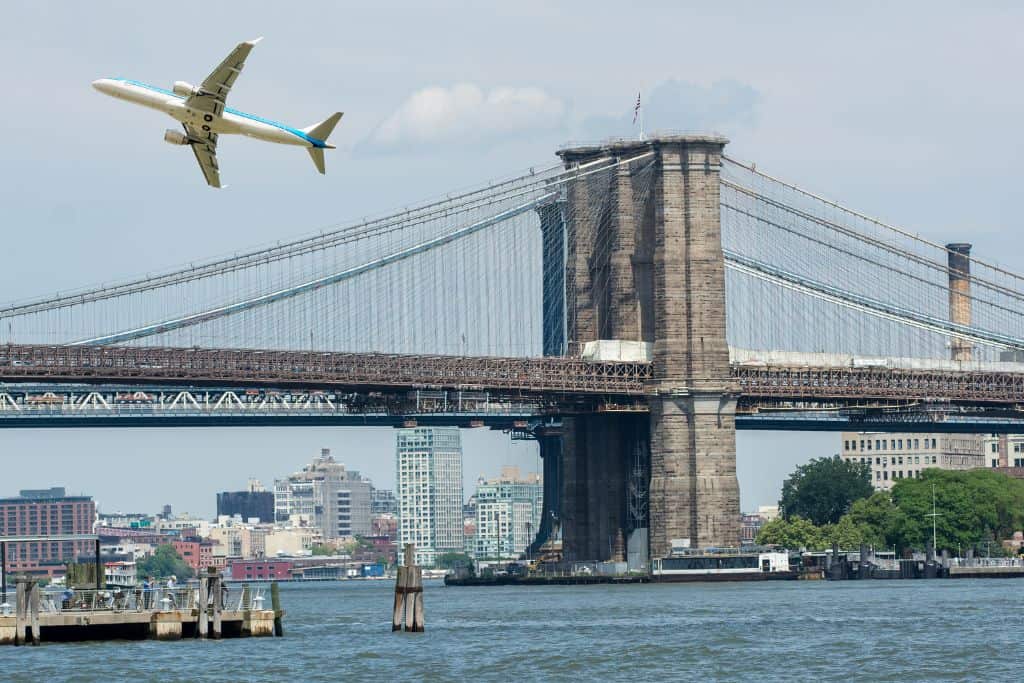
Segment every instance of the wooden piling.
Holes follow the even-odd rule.
[[[424,600],[422,582],[422,569],[419,567],[414,567],[413,585],[411,595],[408,599],[414,603],[413,616],[409,630],[416,632],[424,632],[425,618]],[[407,628],[410,626],[407,621]]]
[[[29,604],[29,621],[32,635],[31,636],[32,644],[38,646],[41,640],[40,621],[40,588],[38,582],[32,581],[29,590],[28,602]]]
[[[222,622],[223,594],[221,587],[222,577],[218,574],[214,574],[209,578],[210,584],[209,589],[213,598],[213,613],[212,636],[215,639],[220,639],[222,635]]]
[[[208,606],[209,600],[208,579],[200,576],[198,594],[197,638],[204,639],[208,637]]]
[[[403,618],[404,606],[404,596],[405,576],[406,568],[400,565],[397,569],[396,585],[394,596],[392,627],[392,632],[401,630]]]
[[[422,580],[422,568],[415,566],[415,546],[407,543],[404,550],[404,565],[399,567],[396,580],[392,625],[392,632],[402,629],[413,632],[424,632],[424,610]]]
[[[24,645],[27,639],[28,619],[28,579],[19,576],[16,580],[16,620],[15,645]]]
[[[272,609],[274,613],[274,633],[275,637],[283,637],[283,628],[282,619],[283,613],[280,600],[279,587],[278,583],[275,581],[271,583],[271,593]]]

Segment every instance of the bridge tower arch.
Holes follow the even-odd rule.
[[[684,541],[695,547],[739,545],[739,489],[736,474],[735,425],[736,390],[730,379],[726,334],[725,269],[722,251],[719,201],[721,156],[727,140],[715,135],[680,135],[559,150],[566,169],[583,168],[604,158],[619,162],[607,175],[588,175],[569,185],[566,195],[564,269],[566,346],[574,349],[587,342],[610,339],[641,342],[654,363],[654,377],[648,388],[649,419],[605,413],[569,417],[565,420],[561,500],[563,543],[566,560],[622,560],[620,536],[627,532],[628,491],[637,443],[649,444],[649,545],[651,558],[670,554],[673,542]],[[641,172],[647,174],[643,188],[635,182]]]

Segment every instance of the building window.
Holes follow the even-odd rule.
[[[936,464],[937,462],[937,456],[933,456],[935,455],[931,456],[931,462],[932,464]]]
[[[991,462],[991,467],[995,468],[998,467],[998,460],[996,459],[992,459]]]
[[[872,447],[871,440],[868,440],[867,443],[867,450],[872,450],[871,445]]]
[[[936,444],[936,440],[937,439],[933,438],[931,440],[931,448],[934,449],[937,447]]]
[[[876,465],[880,465],[881,463],[881,458],[877,457],[875,459],[875,463]]]
[[[916,437],[913,441],[913,447],[914,449],[918,449],[919,447],[919,439],[916,439]]]
[[[881,473],[880,471],[876,471],[875,473],[876,477],[876,480],[880,480],[881,478]]]
[[[877,438],[875,441],[875,450],[880,450],[880,442]]]
[[[991,446],[991,452],[993,453],[997,453],[997,443],[992,443]]]
[[[865,447],[865,443],[864,440],[860,440],[860,449],[863,451]]]
[[[883,479],[887,481],[888,479],[888,473],[887,471],[883,471]]]

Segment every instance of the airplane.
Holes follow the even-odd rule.
[[[183,81],[175,81],[171,91],[137,81],[123,78],[103,78],[92,82],[94,88],[107,95],[164,112],[182,124],[185,133],[172,129],[165,130],[164,141],[176,145],[190,145],[208,185],[221,188],[219,165],[216,154],[218,138],[220,134],[239,134],[271,142],[305,147],[319,172],[325,174],[324,150],[336,147],[325,142],[343,115],[339,111],[318,123],[299,129],[227,107],[226,98],[242,69],[251,50],[262,37],[239,44],[209,76],[197,87]]]

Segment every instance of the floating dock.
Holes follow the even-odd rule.
[[[266,585],[228,585],[218,576],[204,576],[199,582],[178,588],[75,590],[58,588],[43,590],[32,579],[18,579],[14,605],[0,602],[0,643],[17,645],[92,640],[131,639],[178,640],[184,638],[270,637],[284,635],[276,583],[269,586],[273,605],[265,605]]]

